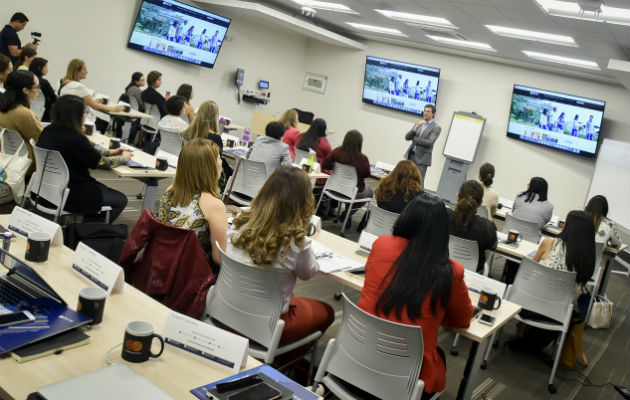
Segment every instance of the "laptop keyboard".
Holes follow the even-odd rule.
[[[29,299],[29,297],[22,292],[6,282],[0,279],[0,304],[17,304],[21,302]]]

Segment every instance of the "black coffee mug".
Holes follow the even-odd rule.
[[[167,159],[163,158],[157,158],[156,160],[156,164],[155,168],[162,171],[166,170],[168,167],[168,163]]]
[[[305,172],[310,173],[312,168],[310,164],[302,164],[302,168]]]
[[[517,243],[521,241],[522,240],[522,236],[518,231],[514,230],[509,230],[506,242],[509,243]]]
[[[558,221],[558,226],[559,228],[563,228],[565,224],[565,221],[560,221],[562,220]]]
[[[117,149],[121,147],[120,139],[116,138],[110,138],[109,147],[109,149]]]
[[[25,256],[26,261],[43,262],[47,261],[49,252],[50,244],[50,235],[40,232],[32,232],[28,234]]]
[[[496,290],[489,288],[483,288],[480,294],[478,302],[478,307],[485,310],[494,310],[498,309],[501,305],[501,298],[497,294]],[[495,302],[496,304],[498,299],[498,303],[495,308]]]
[[[86,135],[92,135],[92,134],[94,130],[94,125],[85,125],[85,131]]]
[[[106,98],[102,98],[101,101],[102,99],[102,104],[105,105],[109,104],[108,103],[108,99]]]
[[[92,319],[91,325],[96,325],[102,322],[104,311],[105,301],[108,293],[102,288],[94,286],[95,287],[85,287],[80,291],[78,300],[77,311]]]
[[[164,339],[158,334],[154,333],[154,326],[148,322],[142,321],[132,321],[126,325],[121,357],[127,361],[137,363],[147,361],[149,357],[156,358],[160,356],[164,349]],[[158,353],[151,353],[151,346],[154,338],[158,339],[160,343],[160,349]]]
[[[231,139],[227,139],[226,142],[227,147],[232,148],[235,146],[235,140]]]

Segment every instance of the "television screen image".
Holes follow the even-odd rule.
[[[588,157],[595,157],[597,150],[605,105],[604,101],[544,90],[518,85],[514,85],[511,109],[509,119],[507,136],[513,138],[533,143]]]
[[[140,6],[136,20],[127,47],[210,68],[214,65],[231,20],[227,18],[172,0],[143,0]]]
[[[425,105],[436,103],[438,88],[440,69],[397,61],[367,56],[364,79],[363,96],[363,102],[415,114],[422,115]]]

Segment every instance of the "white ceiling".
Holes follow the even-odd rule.
[[[330,0],[346,5],[360,14],[355,15],[322,10],[318,10],[314,18],[302,16],[299,5],[289,0],[263,0],[257,2],[353,39],[365,39],[396,43],[438,49],[445,52],[496,57],[512,63],[527,64],[589,74],[595,77],[614,78],[614,73],[607,68],[610,59],[630,61],[630,26],[620,25],[550,16],[543,12],[533,0]],[[427,37],[421,29],[388,18],[378,13],[373,9],[383,9],[445,18],[460,29],[456,33],[470,40],[489,43],[498,53],[493,53],[437,43]],[[497,36],[485,28],[485,24],[504,26],[574,37],[578,47],[570,47]],[[523,54],[521,50],[526,50],[594,61],[599,65],[602,71],[597,71],[534,60]],[[344,23],[352,22],[398,29],[409,37],[396,37],[358,31]],[[611,7],[630,8],[630,0],[604,0],[604,4]]]

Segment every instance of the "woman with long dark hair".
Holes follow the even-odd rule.
[[[532,177],[526,190],[522,192],[515,198],[512,213],[514,217],[524,220],[537,223],[538,227],[542,230],[552,217],[554,205],[547,200],[548,184],[544,178],[540,177]]]
[[[332,150],[332,148],[329,142],[326,138],[326,121],[320,118],[316,118],[311,124],[309,128],[305,133],[301,134],[297,137],[295,147],[301,150],[308,151],[311,149],[316,152],[318,163],[323,164],[324,160]],[[323,172],[329,173],[332,171],[324,171]]]
[[[38,57],[33,60],[28,69],[37,76],[39,80],[40,90],[44,97],[45,101],[45,108],[41,121],[50,121],[50,113],[53,103],[56,101],[57,97],[54,90],[47,79],[45,77],[48,71],[48,60]]]
[[[449,233],[452,235],[477,242],[479,253],[477,269],[477,273],[483,273],[486,256],[486,252],[497,247],[496,225],[490,220],[477,215],[477,210],[481,204],[484,192],[482,185],[478,182],[474,180],[468,180],[463,183],[460,188],[457,197],[457,204],[455,210],[448,209],[449,219]]]
[[[442,200],[430,194],[424,193],[410,201],[394,225],[393,236],[381,236],[374,243],[365,268],[365,281],[358,307],[370,313],[391,321],[422,327],[424,351],[420,377],[425,383],[423,399],[429,398],[433,393],[443,391],[446,383],[446,369],[444,353],[437,347],[438,330],[441,325],[453,328],[468,328],[473,312],[473,308],[464,279],[464,269],[462,265],[449,259],[448,243],[449,239],[447,211]]]
[[[137,102],[139,111],[143,112],[145,108],[144,107],[144,103],[142,99],[142,92],[141,88],[145,85],[145,78],[141,72],[134,72],[131,77],[130,83],[125,87],[125,93],[129,98],[133,97]]]
[[[189,84],[182,84],[178,89],[176,94],[185,98],[186,100],[186,105],[184,110],[184,114],[188,119],[189,125],[193,121],[195,116],[194,109],[190,102],[194,97],[194,92],[192,86]]]
[[[618,247],[621,243],[618,237],[615,223],[607,218],[609,207],[606,197],[602,195],[596,195],[591,198],[585,208],[585,212],[589,214],[593,218],[596,235],[595,237],[595,241],[607,245],[609,244],[613,247]]]
[[[0,84],[4,83],[4,82],[13,69],[12,63],[10,58],[3,54],[0,54]],[[5,89],[2,87],[0,87],[0,93],[4,93]]]

